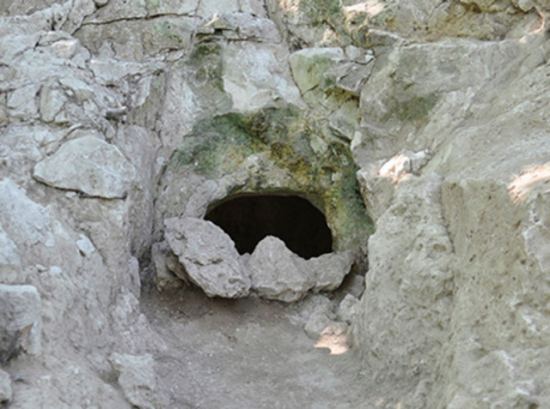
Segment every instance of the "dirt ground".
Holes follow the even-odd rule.
[[[252,298],[240,300],[209,299],[198,290],[186,289],[161,293],[150,291],[142,297],[142,308],[156,331],[164,340],[168,348],[155,356],[157,373],[160,379],[159,392],[170,402],[164,402],[169,408],[195,409],[364,409],[366,391],[357,353],[352,349],[340,355],[331,355],[328,349],[315,347],[315,341],[307,337],[302,326],[291,319],[297,308]]]

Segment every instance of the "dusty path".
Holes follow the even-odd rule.
[[[183,290],[178,292],[164,293],[151,292],[143,297],[142,307],[156,331],[164,340],[168,348],[156,356],[157,372],[161,380],[161,394],[168,397],[169,408],[216,409],[354,409],[363,408],[365,390],[357,358],[353,350],[338,356],[330,355],[326,349],[316,349],[313,341],[306,336],[302,327],[292,324],[288,317],[289,309],[281,304],[252,299],[234,301],[209,299],[196,290]]]

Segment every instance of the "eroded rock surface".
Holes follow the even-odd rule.
[[[41,351],[42,325],[40,296],[35,287],[27,285],[6,285],[0,284],[0,361],[4,364],[21,353],[37,354]]]
[[[2,370],[0,370],[0,403],[2,403],[9,402],[12,398],[12,393],[11,380],[10,375]]]
[[[340,252],[330,253],[302,261],[301,264],[303,269],[309,271],[309,275],[313,277],[314,284],[313,291],[331,291],[337,289],[342,283],[345,277],[349,272],[354,261],[354,256],[350,251]]]
[[[246,264],[249,271],[252,283],[251,288],[262,297],[287,302],[294,302],[304,297],[308,291],[334,290],[341,284],[344,278],[349,272],[354,258],[348,253],[332,253],[305,260],[298,256],[288,249],[283,241],[273,236],[268,236],[259,242]]]
[[[138,408],[147,409],[155,408],[155,403],[154,394],[157,384],[156,376],[154,368],[154,358],[150,355],[137,355],[121,354],[115,353],[110,357],[110,361],[113,368],[117,375],[117,380],[127,400],[134,406]]]
[[[310,273],[302,270],[300,263],[300,258],[290,251],[286,246],[283,241],[275,237],[268,236],[258,244],[247,263],[251,278],[252,283],[252,287],[260,296],[271,299],[288,302],[292,302],[302,298],[309,289],[313,287],[314,280]]]
[[[167,346],[177,349],[171,320],[160,329],[170,342],[160,340],[139,308],[152,271],[167,288],[192,276],[214,295],[238,297],[248,294],[256,281],[269,298],[291,300],[338,287],[350,265],[346,251],[354,253],[353,282],[300,319],[300,332],[309,319],[308,332],[339,348],[347,327],[335,319],[350,321],[362,361],[353,356],[356,370],[346,383],[333,381],[334,372],[318,367],[301,375],[314,381],[289,408],[325,405],[313,399],[336,396],[334,407],[439,408],[545,408],[550,400],[548,300],[549,234],[548,108],[550,101],[549,0],[391,0],[269,0],[131,1],[119,0],[5,1],[0,4],[0,276],[6,299],[13,300],[13,288],[35,288],[0,312],[24,316],[42,317],[42,354],[12,354],[4,369],[13,380],[11,408],[68,408],[71,401],[87,407],[125,408],[133,405],[163,408],[193,406],[268,407],[296,385],[278,361],[275,365],[284,376],[256,387],[258,367],[244,374],[254,387],[231,388],[235,399],[227,403],[224,368],[208,353],[226,354],[236,338],[243,351],[237,362],[249,357],[247,337],[262,341],[266,333],[294,348],[292,336],[279,337],[265,312],[263,326],[249,323],[239,333],[219,334],[215,315],[182,323],[189,335],[204,330],[209,336],[185,344],[198,354],[186,396],[172,379],[157,378],[158,397],[151,399],[154,387],[151,359]],[[279,243],[260,243],[258,254],[240,257],[219,231],[201,221],[209,206],[235,193],[290,192],[307,196],[327,217],[337,253],[310,260],[299,260]],[[195,219],[198,241],[190,239],[173,227],[190,217]],[[119,386],[112,385],[112,352],[119,353]],[[189,360],[178,350],[177,368],[166,373],[181,374]],[[274,360],[295,354],[274,348],[268,355]],[[9,399],[8,382],[1,381],[0,400]],[[349,289],[360,301],[345,297],[336,310],[333,305]],[[26,333],[14,336],[7,337],[28,346]],[[215,397],[200,397],[202,390],[215,390]],[[348,387],[360,398],[348,400]],[[186,312],[175,307],[166,317]],[[3,321],[2,331],[15,321]]]
[[[220,228],[211,222],[194,218],[172,218],[165,220],[165,233],[166,239],[172,250],[178,257],[190,280],[204,290],[208,295],[229,298],[243,297],[249,294],[250,287],[250,280],[247,273],[241,267],[239,260],[239,255],[231,238]]]
[[[73,190],[92,196],[110,199],[117,199],[124,198],[127,194],[136,171],[116,146],[107,143],[96,136],[90,135],[72,140],[66,143],[55,153],[50,157],[38,163],[35,168],[33,175],[36,179],[49,185],[60,189]]]

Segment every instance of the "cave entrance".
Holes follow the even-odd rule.
[[[306,259],[332,252],[332,234],[327,224],[325,216],[320,210],[307,200],[301,197],[293,195],[274,195],[249,194],[232,197],[215,205],[207,212],[205,219],[214,223],[223,229],[233,240],[239,253],[252,253],[256,246],[264,237],[271,235],[283,240],[288,248],[301,257]]]

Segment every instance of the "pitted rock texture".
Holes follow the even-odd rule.
[[[117,381],[129,402],[136,407],[144,409],[153,409],[156,405],[154,394],[157,384],[156,376],[154,368],[154,360],[152,356],[148,354],[144,355],[132,355],[115,353],[111,355],[110,360],[112,366],[117,375]]]
[[[314,278],[300,269],[300,259],[285,246],[284,242],[275,237],[268,236],[259,243],[246,264],[250,271],[253,289],[262,296],[271,299],[288,302],[295,301],[303,297],[308,290],[314,286]]]
[[[304,297],[308,291],[334,290],[339,287],[345,276],[349,273],[353,259],[351,253],[332,253],[305,260],[288,249],[283,241],[273,236],[268,236],[259,242],[254,251],[246,261],[245,264],[250,273],[252,283],[251,288],[262,297],[287,302],[294,302]]]
[[[308,259],[301,262],[302,268],[310,272],[309,274],[314,278],[314,291],[331,291],[337,289],[342,283],[344,279],[349,272],[354,262],[354,255],[348,251],[331,253]]]
[[[37,354],[41,352],[42,325],[41,308],[41,302],[39,294],[35,287],[27,285],[6,285],[0,284],[0,362],[4,365],[11,359],[22,353]]]
[[[243,297],[248,295],[251,284],[247,272],[243,270],[239,261],[239,255],[231,238],[220,228],[211,222],[194,218],[174,218],[165,220],[165,235],[168,243],[187,273],[190,280],[200,287],[210,296],[217,296],[227,298]]]

